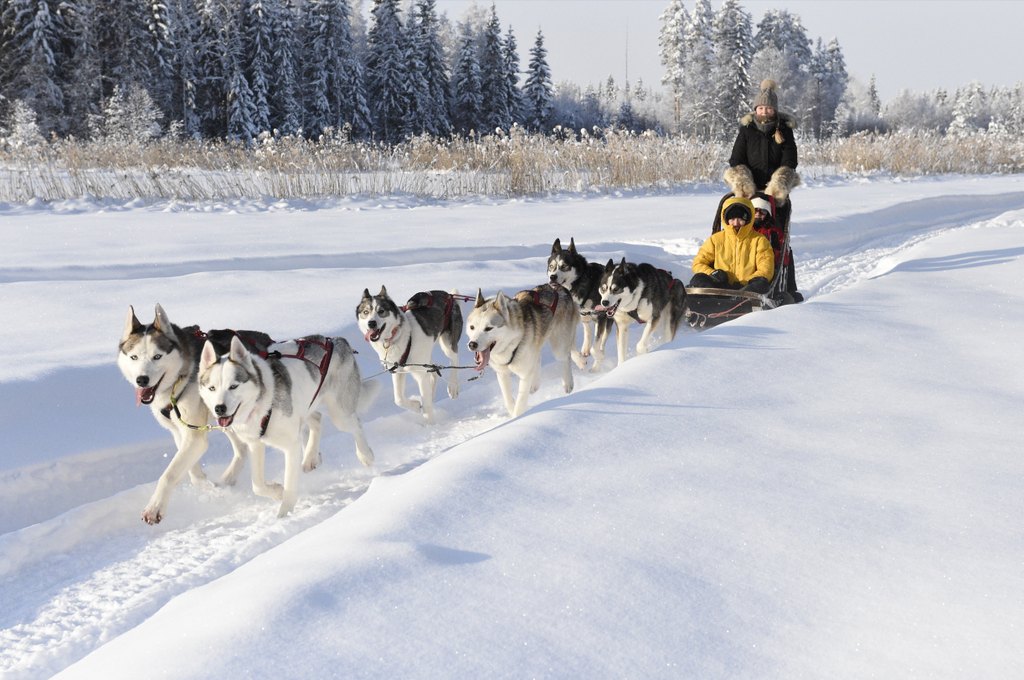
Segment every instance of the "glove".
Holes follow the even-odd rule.
[[[711,273],[710,277],[717,285],[722,286],[728,286],[728,275],[724,271],[716,269]]]
[[[759,293],[766,293],[771,284],[766,277],[753,277],[741,290]]]

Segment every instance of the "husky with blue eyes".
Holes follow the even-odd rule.
[[[156,303],[153,323],[143,324],[137,319],[133,307],[129,308],[119,346],[118,366],[124,376],[135,388],[136,404],[149,406],[155,420],[172,434],[177,449],[157,483],[157,487],[142,513],[142,518],[148,525],[161,522],[171,492],[187,472],[193,485],[209,484],[199,461],[207,449],[210,414],[199,396],[197,378],[200,355],[204,343],[208,341],[225,353],[232,338],[238,336],[254,350],[266,349],[272,342],[268,335],[255,331],[214,330],[205,333],[196,326],[182,328],[171,323],[162,306]],[[232,432],[226,432],[233,449],[233,460],[219,479],[220,484],[233,485],[246,460],[247,448]]]
[[[458,370],[458,346],[463,330],[463,316],[456,299],[459,294],[436,290],[415,293],[401,308],[388,293],[384,285],[378,294],[373,296],[366,288],[356,310],[356,316],[360,331],[379,357],[384,367],[392,376],[395,404],[420,415],[428,422],[434,421],[434,394],[439,370],[435,370],[432,356],[434,344],[438,345],[451,364],[445,376],[448,395],[453,399],[459,395]],[[419,399],[405,396],[406,375],[411,375],[419,389]]]

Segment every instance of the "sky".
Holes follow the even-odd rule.
[[[354,311],[364,289],[384,285],[401,301],[422,289],[515,291],[543,283],[552,240],[573,238],[584,257],[647,262],[685,278],[719,201],[718,187],[439,201],[408,197],[155,203],[94,199],[0,205],[4,246],[0,257],[0,554],[0,675],[4,680],[278,678],[573,678],[718,679],[920,678],[956,680],[1024,677],[1021,519],[1024,515],[1020,339],[1024,332],[1024,176],[809,179],[794,197],[793,246],[804,303],[752,314],[699,333],[687,328],[646,355],[634,354],[641,326],[629,326],[629,358],[619,366],[613,349],[600,372],[576,371],[573,393],[565,394],[549,354],[526,414],[509,420],[492,370],[441,373],[462,386],[457,400],[438,389],[435,425],[392,404],[390,380],[359,333]],[[115,366],[128,305],[147,323],[157,301],[179,325],[262,329],[279,339],[317,332],[343,336],[355,347],[366,385],[379,391],[362,418],[377,463],[360,467],[349,435],[325,425],[320,468],[300,476],[299,502],[288,518],[276,518],[278,502],[253,494],[244,471],[236,487],[180,484],[155,527],[138,519],[174,446]],[[213,431],[203,463],[211,480],[222,472],[230,455],[224,435]],[[281,480],[281,455],[267,450],[268,477]]]
[[[987,86],[1011,86],[1024,79],[1020,67],[1020,37],[1024,19],[1024,3],[1013,0],[747,0],[741,3],[757,23],[768,9],[786,9],[800,17],[812,42],[837,38],[845,56],[848,72],[866,85],[873,74],[883,103],[905,90],[924,92],[941,87],[951,91],[976,80]],[[667,0],[494,0],[501,24],[514,28],[525,65],[538,28],[542,30],[554,81],[568,80],[583,86],[605,81],[611,74],[620,84],[627,76],[627,41],[629,81],[641,78],[649,85],[660,85],[663,70],[658,52],[659,17],[668,5]],[[457,20],[473,0],[439,0],[436,7]],[[716,11],[722,2],[715,0],[711,5]],[[475,4],[490,8],[490,3],[480,1]],[[692,2],[685,2],[685,7],[692,10]]]

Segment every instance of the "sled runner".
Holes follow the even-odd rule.
[[[768,292],[762,294],[749,291],[719,288],[686,287],[687,321],[691,327],[700,330],[713,327],[751,312],[768,309],[795,302],[794,298],[787,290],[788,282],[795,280],[792,274],[793,263],[792,252],[789,245],[789,205],[784,209],[777,206],[774,197],[764,193],[759,193],[755,195],[769,202],[772,224],[771,228],[756,228],[771,241],[775,257],[775,271]],[[720,201],[712,229],[712,234],[720,230],[721,209],[724,202],[735,194],[727,193]]]

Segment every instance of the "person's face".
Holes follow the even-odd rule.
[[[738,232],[742,227],[746,225],[747,221],[742,217],[733,217],[727,220],[728,225],[732,227]]]
[[[759,222],[764,221],[768,214],[766,210],[758,208],[755,208],[755,221]]]
[[[755,108],[755,115],[758,121],[762,123],[775,117],[776,113],[776,109],[770,106],[760,105]]]

